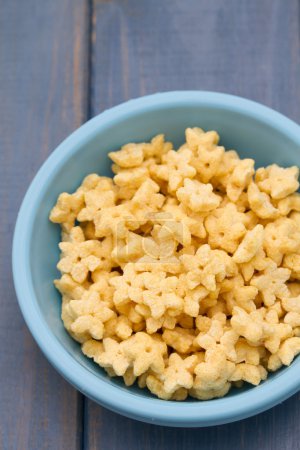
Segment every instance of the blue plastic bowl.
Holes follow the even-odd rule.
[[[148,391],[134,387],[126,388],[120,380],[108,378],[104,371],[83,355],[79,345],[67,334],[60,319],[61,299],[53,284],[53,279],[58,276],[56,265],[58,258],[59,227],[49,222],[48,215],[58,196],[63,191],[72,192],[88,173],[97,172],[102,175],[110,175],[110,164],[107,153],[131,141],[144,141],[159,133],[165,133],[167,139],[179,146],[184,140],[185,127],[194,126],[217,130],[225,147],[236,149],[242,157],[253,157],[259,165],[266,165],[274,162],[284,166],[300,164],[300,127],[289,119],[266,107],[242,98],[211,92],[183,91],[157,94],[130,101],[100,114],[79,128],[56,149],[42,166],[29,188],[18,215],[13,244],[13,269],[15,286],[20,306],[27,325],[41,349],[52,364],[72,385],[99,404],[128,417],[155,424],[183,427],[197,427],[215,425],[239,420],[261,412],[279,403],[298,391],[300,387],[300,358],[296,359],[290,366],[270,375],[267,380],[257,387],[247,387],[240,390],[234,389],[225,398],[206,401],[188,400],[184,402],[163,401],[153,397]]]

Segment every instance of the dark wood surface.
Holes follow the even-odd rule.
[[[252,418],[234,424],[202,429],[173,429],[144,424],[121,417],[104,409],[84,398],[65,382],[50,366],[38,349],[25,326],[17,305],[12,280],[10,259],[12,234],[17,211],[28,184],[41,164],[60,141],[85,120],[111,106],[133,97],[160,91],[179,89],[202,89],[228,92],[260,101],[300,122],[300,6],[297,0],[110,0],[2,0],[0,10],[0,245],[1,252],[0,269],[0,450],[76,449],[125,450],[230,450],[235,449],[300,450],[300,394],[269,411]]]

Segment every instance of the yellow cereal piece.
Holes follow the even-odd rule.
[[[185,132],[187,146],[193,151],[197,151],[200,145],[206,148],[210,149],[217,145],[219,141],[219,136],[217,132],[212,130],[207,132],[198,127],[192,128],[187,128]]]
[[[199,400],[210,400],[210,399],[223,397],[229,392],[231,385],[231,383],[227,382],[225,382],[223,386],[221,388],[217,389],[211,389],[207,390],[205,389],[193,388],[189,390],[189,395]]]
[[[203,224],[205,216],[200,213],[196,213],[186,208],[182,205],[177,205],[171,204],[166,203],[162,208],[166,213],[171,215],[167,218],[168,222],[175,222],[181,224],[181,229],[180,233],[183,235],[182,244],[187,247],[190,238],[187,234],[186,228],[189,230],[190,234],[199,238],[205,238],[206,234],[206,231]]]
[[[248,282],[252,277],[255,271],[262,271],[268,266],[269,260],[266,256],[266,255],[263,249],[259,249],[254,257],[249,261],[245,263],[241,263],[239,266],[241,273],[242,274],[245,281]]]
[[[100,300],[99,294],[95,291],[86,291],[81,300],[72,300],[68,303],[67,308],[68,314],[73,320],[70,326],[70,328],[76,338],[81,341],[84,336],[89,336],[95,339],[103,339],[104,323],[113,317],[115,314],[111,309],[107,307],[105,303]]]
[[[146,384],[151,393],[164,400],[171,400],[180,401],[185,400],[188,394],[187,390],[183,388],[179,388],[178,390],[173,393],[168,393],[164,388],[164,383],[156,376],[152,375],[148,375],[146,379]]]
[[[77,242],[61,242],[59,246],[62,252],[61,259],[56,267],[63,273],[70,274],[75,281],[82,284],[86,279],[89,272],[93,272],[101,266],[103,267],[102,260],[103,256],[102,245],[98,240],[87,240],[89,241]]]
[[[288,296],[288,289],[285,283],[289,279],[290,275],[290,270],[283,268],[277,268],[276,264],[270,261],[267,267],[261,275],[256,275],[251,279],[250,284],[255,287],[261,292],[265,306],[272,306],[275,302],[276,298],[283,298]]]
[[[254,160],[250,159],[245,159],[238,161],[231,174],[228,179],[226,191],[228,197],[231,201],[236,202],[239,198],[242,193],[252,180],[254,173]]]
[[[266,379],[267,377],[267,372],[265,368],[261,365],[253,365],[245,363],[239,363],[241,364],[237,364],[233,373],[230,377],[230,381],[239,381],[241,380],[250,383],[254,385],[258,385],[261,381]]]
[[[282,168],[274,164],[254,171],[254,159],[241,159],[234,150],[226,151],[219,143],[219,133],[195,128],[186,128],[186,142],[176,151],[162,134],[153,137],[150,142],[128,143],[108,155],[112,161],[113,178],[93,174],[87,175],[74,193],[61,193],[50,214],[50,220],[61,225],[60,259],[57,266],[61,273],[61,278],[53,281],[62,296],[61,319],[70,336],[81,344],[82,352],[103,368],[108,377],[121,377],[128,389],[137,381],[140,388],[147,388],[154,395],[164,400],[184,401],[188,395],[202,401],[225,396],[232,386],[239,388],[246,382],[256,386],[271,372],[291,363],[300,351],[300,196],[298,189],[298,167]]]
[[[196,174],[196,169],[191,165],[191,161],[193,156],[192,151],[187,148],[177,151],[171,150],[162,157],[162,165],[152,165],[150,168],[150,173],[159,179],[163,180],[168,182],[168,188],[170,192],[174,192],[182,185],[185,178],[193,178]]]
[[[94,358],[97,363],[102,367],[107,368],[112,368],[117,376],[123,376],[130,365],[130,361],[128,357],[126,357],[123,349],[124,345],[124,341],[120,343],[115,340],[111,338],[104,338],[103,341],[103,352],[98,355]]]
[[[262,248],[264,237],[264,230],[263,226],[259,224],[254,227],[253,229],[247,232],[242,241],[235,252],[233,256],[233,260],[237,263],[247,263],[254,258],[258,251]]]
[[[233,307],[232,317],[230,321],[232,328],[241,336],[245,337],[248,342],[254,344],[260,344],[262,339],[264,335],[263,324],[254,320],[253,319],[250,314],[249,314],[239,307]]]
[[[144,159],[143,144],[130,143],[123,146],[119,151],[111,152],[107,155],[112,159],[112,161],[122,168],[128,168],[137,167],[141,165]]]
[[[258,187],[253,181],[249,185],[247,193],[248,193],[248,199],[250,207],[257,216],[262,219],[275,219],[280,215],[279,210],[275,208],[271,202],[270,196],[264,192],[261,192]]]
[[[102,342],[92,339],[85,341],[82,346],[82,350],[84,354],[90,358],[93,358],[95,361],[103,352],[103,346]]]
[[[281,301],[282,306],[286,312],[293,312],[300,313],[300,295],[296,297],[290,297],[282,298]]]
[[[228,181],[233,171],[238,163],[239,163],[240,159],[238,155],[233,149],[229,151],[225,151],[220,165],[216,174],[211,181],[212,181],[212,184],[225,193],[227,187]]]
[[[225,277],[226,275],[233,276],[236,272],[236,268],[235,264],[225,252],[217,250],[212,250],[208,244],[204,244],[198,249],[195,255],[182,255],[180,258],[184,268],[187,272],[186,278],[186,282],[189,289],[193,289],[199,285],[201,285],[210,292],[216,290],[217,282],[221,282]]]
[[[123,352],[133,366],[133,372],[135,376],[138,376],[150,369],[151,370],[156,373],[162,373],[165,365],[163,357],[167,350],[166,345],[161,341],[157,340],[143,332],[139,332],[123,342]]]
[[[251,365],[258,366],[260,363],[261,357],[265,355],[266,352],[263,346],[254,346],[249,344],[245,339],[241,338],[239,338],[237,342],[235,347],[236,353],[236,361],[235,361],[237,364],[244,363]]]
[[[298,177],[299,175],[299,171],[298,167],[294,166],[289,168],[282,168],[275,164],[273,164],[265,168],[261,168],[256,171],[255,179],[258,186],[260,190],[269,194],[272,198],[277,200],[282,199],[286,197],[296,191],[299,187]]]
[[[60,292],[63,296],[67,296],[70,300],[70,298],[75,299],[80,299],[83,294],[85,290],[84,286],[79,283],[76,282],[70,275],[66,274],[64,274],[60,279],[54,280],[54,284],[55,286]]]
[[[192,164],[197,171],[198,176],[201,182],[208,183],[211,179],[213,177],[217,174],[219,168],[224,154],[224,147],[219,146],[215,146],[212,148],[208,148],[200,144],[197,151],[195,156],[192,160]]]
[[[288,366],[290,365],[293,360],[300,352],[300,337],[290,337],[283,342],[280,347],[277,353],[273,355],[269,360],[268,365],[269,370],[277,370],[282,364]]]
[[[157,209],[161,208],[164,202],[165,198],[162,194],[159,193],[160,189],[159,185],[149,178],[145,181],[143,183],[136,191],[131,201],[135,208],[140,207],[146,208],[145,207],[146,204],[152,211],[158,210]]]
[[[280,218],[268,224],[267,224],[265,228],[264,243],[264,248],[266,252],[268,257],[272,258],[276,263],[278,265],[280,265],[282,261],[284,255],[296,252],[300,246],[300,232],[299,228],[295,222],[291,219],[287,218]]]
[[[282,266],[286,268],[291,270],[291,276],[293,279],[300,280],[300,254],[296,253],[291,253],[289,254],[284,256],[283,262]]]
[[[69,231],[73,227],[78,214],[84,205],[84,197],[82,192],[77,191],[73,194],[63,193],[59,195],[58,199],[56,204],[51,211],[49,218],[53,223],[61,224],[63,230]]]
[[[300,194],[296,193],[295,193],[283,199],[278,202],[278,209],[281,215],[286,216],[292,211],[295,211],[300,212]]]
[[[139,228],[141,224],[129,210],[127,204],[121,204],[114,207],[102,209],[96,212],[94,219],[95,229],[95,233],[96,237],[100,238],[113,235],[114,238],[121,239],[126,237],[129,230],[131,231],[135,230]]]
[[[194,382],[193,389],[208,391],[214,390],[214,391],[222,389],[227,383],[230,377],[233,373],[236,365],[232,362],[226,359],[226,354],[224,350],[221,346],[215,346],[207,350],[205,356],[205,361],[200,363],[195,367],[194,371],[196,376]]]
[[[184,187],[179,188],[176,194],[179,201],[185,206],[189,208],[195,212],[206,212],[211,211],[217,208],[221,201],[221,197],[213,193],[213,186],[209,184],[200,183],[199,181],[186,178],[184,181]]]
[[[169,330],[167,329],[163,331],[162,337],[164,341],[167,345],[171,347],[178,352],[182,354],[190,353],[193,348],[193,344],[195,336],[191,332],[191,330],[185,329],[176,326],[174,330]]]
[[[212,248],[220,248],[230,253],[234,253],[236,250],[241,240],[244,236],[246,232],[245,224],[247,220],[247,216],[244,214],[239,212],[234,203],[229,203],[223,207],[219,208],[206,218],[205,222],[205,226],[208,233],[208,242]]]
[[[172,353],[169,358],[167,367],[161,376],[161,378],[164,383],[164,388],[165,392],[169,393],[173,393],[180,388],[190,389],[193,385],[193,371],[197,363],[198,359],[196,355],[190,356],[184,359],[180,357],[177,353]]]

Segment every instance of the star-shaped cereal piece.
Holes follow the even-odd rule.
[[[199,309],[200,307],[201,301],[209,295],[209,291],[203,286],[199,286],[193,289],[185,289],[184,296],[184,302],[183,309],[184,313],[191,317],[197,317],[199,313]],[[183,277],[180,278],[183,279]]]
[[[71,300],[67,306],[69,315],[73,320],[71,327],[72,332],[79,335],[84,335],[88,334],[95,339],[102,339],[104,328],[103,324],[116,315],[106,304],[107,303],[101,301],[99,294],[95,291],[86,291],[80,300]]]
[[[85,191],[84,194],[85,207],[82,208],[77,217],[78,222],[92,221],[97,211],[102,209],[111,207],[115,206],[116,198],[116,189],[111,179],[104,177],[99,177],[97,185],[92,189]]]
[[[192,151],[186,148],[178,151],[171,150],[162,157],[162,165],[152,165],[150,169],[150,173],[159,179],[164,180],[168,182],[168,188],[170,192],[174,192],[182,185],[185,178],[193,178],[196,174],[196,169],[191,165],[191,161],[193,156]]]
[[[70,299],[80,299],[85,291],[85,289],[83,285],[74,281],[74,279],[68,274],[64,274],[60,279],[54,280],[54,284],[55,286],[59,291],[62,295],[67,297]]]
[[[206,232],[204,225],[204,219],[206,214],[196,213],[187,208],[182,205],[175,204],[168,202],[162,206],[163,211],[170,215],[170,221],[174,221],[182,226],[182,231],[181,233],[183,237],[182,241],[182,245],[187,246],[190,239],[186,231],[186,227],[189,231],[189,234],[200,238],[205,238]]]
[[[111,338],[104,338],[103,341],[103,352],[98,355],[95,360],[101,367],[108,368],[112,368],[117,376],[123,376],[130,365],[130,361],[128,357],[124,354],[124,344],[126,341],[120,343],[115,340]]]
[[[83,352],[87,357],[92,358],[96,361],[100,354],[102,354],[103,350],[103,346],[102,342],[92,339],[85,341],[81,347]]]
[[[262,274],[256,275],[251,279],[250,284],[255,287],[261,292],[265,306],[272,306],[275,302],[276,298],[280,299],[289,296],[289,292],[287,287],[285,283],[290,277],[290,270],[285,268],[278,268],[274,262],[270,261],[268,267],[264,270]]]
[[[90,240],[81,242],[76,241],[62,242],[58,245],[62,251],[60,260],[56,267],[63,273],[70,274],[74,280],[79,283],[83,283],[86,279],[89,272],[92,272],[98,268],[101,264],[101,259],[97,256],[101,254],[101,243],[96,240]]]
[[[113,167],[114,171],[117,172],[113,179],[115,184],[120,187],[125,187],[131,189],[136,189],[141,186],[141,185],[149,176],[149,171],[146,167],[140,166],[142,167],[137,167],[129,169],[117,169]]]
[[[266,350],[264,346],[253,346],[248,343],[246,339],[242,338],[239,338],[235,346],[236,354],[237,356],[235,362],[238,363],[242,363],[251,364],[256,366],[260,364],[261,359],[266,355]]]
[[[299,171],[298,167],[294,166],[287,168],[282,168],[275,164],[273,164],[265,168],[259,168],[256,172],[255,180],[260,190],[270,195],[273,199],[277,200],[282,199],[286,197],[296,191],[299,187],[298,177],[299,175]]]
[[[153,319],[159,319],[167,313],[173,316],[178,316],[183,311],[183,299],[179,296],[176,293],[178,282],[178,278],[175,276],[167,277],[165,272],[161,272],[157,278],[153,273],[143,273],[139,275],[143,280],[143,290],[135,291],[137,294],[137,298],[133,294],[133,289],[129,290],[129,294],[132,300],[147,306]],[[148,311],[146,311],[146,318],[148,315]]]
[[[300,352],[300,337],[292,337],[285,340],[281,345],[277,353],[271,355],[268,361],[268,370],[275,371],[279,369],[283,365],[289,366],[293,360]]]
[[[264,234],[264,229],[262,225],[258,224],[252,230],[248,230],[242,241],[239,245],[233,256],[233,260],[237,263],[245,263],[250,261],[257,253],[261,249],[263,244]]]
[[[186,247],[191,244],[191,233],[189,227],[189,223],[185,220],[184,220],[186,216],[184,212],[179,210],[179,207],[177,207],[179,211],[177,216],[173,215],[172,213],[163,211],[152,214],[151,220],[155,225],[151,233],[154,238],[160,243],[166,241],[172,240]]]
[[[293,278],[297,280],[300,280],[300,254],[298,253],[293,253],[286,255],[283,260],[283,267],[287,268],[291,270],[291,278]]]
[[[231,201],[236,202],[239,198],[242,193],[251,181],[254,173],[254,159],[243,159],[238,161],[231,174],[228,179],[228,182],[226,187],[226,191],[227,195]]]
[[[201,128],[196,127],[192,128],[187,128],[185,131],[186,143],[189,149],[190,149],[194,152],[198,151],[199,146],[209,149],[213,148],[218,144],[219,140],[219,136],[217,132],[213,130],[205,132]]]
[[[216,290],[217,282],[221,282],[227,274],[231,276],[235,274],[237,269],[235,264],[230,257],[225,252],[218,250],[212,250],[208,244],[205,244],[199,247],[195,255],[182,255],[180,258],[186,271],[188,272],[186,278],[188,288],[193,289],[200,284],[205,287],[208,291],[212,291]]]
[[[264,334],[263,326],[262,321],[255,321],[253,317],[242,308],[237,306],[233,308],[232,317],[230,321],[232,327],[237,334],[244,337],[249,343],[254,344],[261,344]]]
[[[173,393],[168,393],[164,388],[164,384],[160,376],[151,374],[148,374],[145,379],[145,383],[150,392],[159,398],[165,400],[169,400],[182,401],[186,399],[188,394],[187,390],[183,388],[179,388],[178,390]]]
[[[182,358],[178,353],[172,353],[169,358],[167,367],[164,371],[161,377],[164,383],[164,388],[167,393],[174,393],[177,389],[181,388],[190,389],[193,385],[193,371],[198,361],[197,355],[192,355],[186,358]]]
[[[177,239],[181,239],[182,237],[178,229],[178,236],[175,229],[169,230],[167,225],[165,226],[154,226],[152,233],[153,236],[143,237],[143,256],[136,260],[135,266],[137,271],[141,272],[145,271],[156,272],[163,272],[178,273],[181,269],[181,263],[176,254],[176,250],[178,243]]]
[[[186,354],[191,352],[194,347],[193,346],[195,335],[193,334],[193,330],[185,329],[180,327],[176,327],[172,330],[166,329],[163,333],[162,337],[165,343],[181,354]]]
[[[247,223],[248,217],[243,213],[239,212],[234,203],[228,203],[223,207],[219,208],[211,213],[205,220],[205,226],[208,233],[208,243],[213,248],[220,248],[230,253],[234,253],[239,245],[246,232],[245,224]]]
[[[265,253],[263,249],[259,249],[255,256],[248,262],[239,264],[239,267],[245,281],[248,282],[252,277],[255,271],[263,271],[268,265],[269,259],[267,258]]]
[[[193,389],[200,389],[209,391],[212,390],[217,390],[221,389],[225,385],[232,374],[235,368],[235,364],[227,360],[226,353],[221,345],[215,345],[217,346],[208,349],[205,354],[205,361],[198,364],[193,372],[197,375],[196,376],[193,387]]]
[[[183,307],[183,299],[177,295],[173,292],[162,292],[156,295],[152,290],[148,290],[143,292],[143,303],[149,307],[151,312],[151,316],[155,319],[159,319],[161,317],[167,312],[177,316],[182,313]]]
[[[122,239],[126,237],[129,231],[133,231],[140,228],[141,222],[129,211],[128,204],[124,203],[116,206],[102,209],[96,212],[94,217],[95,231],[95,235],[100,238],[113,235],[117,239]]]
[[[300,212],[300,195],[299,193],[295,193],[283,199],[278,202],[278,208],[281,215],[286,216],[292,211]]]
[[[144,159],[144,154],[143,149],[144,143],[130,143],[122,146],[121,150],[113,152],[108,153],[108,155],[112,161],[122,168],[128,168],[137,167],[141,165]]]
[[[194,344],[198,346],[203,349],[206,349],[216,346],[216,344],[220,342],[220,340],[224,333],[224,327],[225,323],[219,320],[213,318],[210,323],[210,328],[205,332],[200,332],[196,338],[195,339]],[[226,323],[226,316],[224,316],[225,320]]]
[[[233,150],[225,151],[222,158],[221,163],[215,176],[211,179],[212,184],[220,190],[226,193],[227,184],[228,186],[229,179],[234,169],[237,165],[240,160],[239,155]]]
[[[82,191],[76,191],[74,194],[62,193],[59,196],[56,204],[51,211],[49,218],[53,223],[60,223],[64,231],[70,231],[74,224],[78,214],[84,206],[84,196]]]
[[[278,265],[280,265],[284,256],[284,255],[297,252],[300,248],[300,233],[298,225],[291,219],[284,217],[278,219],[273,222],[267,224],[265,228],[264,243],[264,248],[266,252],[268,257],[272,258]]]
[[[160,163],[163,156],[171,150],[173,146],[171,142],[169,142],[165,141],[165,138],[163,134],[158,134],[160,135],[157,135],[153,138],[152,139],[150,143],[145,143],[143,147],[144,157],[146,160],[146,162],[150,160],[155,162]]]
[[[205,183],[209,182],[212,177],[216,175],[222,160],[224,153],[224,147],[213,145],[210,148],[202,144],[199,144],[198,148],[192,161],[193,166],[196,168],[199,178],[201,182]]]
[[[265,368],[261,365],[254,365],[245,363],[241,363],[236,365],[235,369],[229,379],[231,381],[238,381],[242,380],[252,384],[256,386],[263,380],[267,379],[267,372]]]
[[[179,188],[176,194],[178,199],[182,204],[190,209],[195,212],[208,212],[213,210],[217,208],[221,201],[221,197],[213,193],[213,186],[210,184],[203,184],[196,180],[191,180],[187,178],[184,181],[184,187]]]
[[[274,219],[278,217],[280,213],[279,213],[278,209],[275,208],[271,202],[270,196],[264,192],[261,192],[258,187],[253,181],[249,185],[247,193],[248,193],[248,199],[250,207],[254,211],[256,215],[262,219]]]
[[[164,202],[165,198],[162,194],[159,193],[160,189],[159,185],[149,178],[145,181],[143,183],[137,190],[132,198],[131,202],[134,208],[142,208],[144,211],[147,206],[151,212],[155,211],[161,208]],[[145,210],[145,215],[147,212]]]
[[[127,263],[123,268],[123,274],[112,278],[109,280],[109,284],[115,288],[113,299],[115,305],[118,309],[121,305],[125,305],[131,301],[138,302],[142,300],[142,292],[145,287],[143,274],[139,274],[136,270],[136,265],[133,263]],[[157,282],[160,282],[161,276],[157,277]]]
[[[156,373],[162,373],[165,366],[164,359],[167,349],[165,343],[143,332],[138,332],[125,341],[123,341],[123,349],[125,355],[133,366],[133,371],[135,376],[138,376],[150,369],[151,370]]]
[[[116,239],[114,243],[115,244],[111,251],[111,257],[118,265],[122,267],[126,263],[133,262],[144,255],[144,237],[134,232],[129,231],[125,238],[121,239]]]

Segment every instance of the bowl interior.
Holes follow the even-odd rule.
[[[123,144],[134,141],[146,141],[158,133],[162,133],[178,147],[183,141],[185,128],[189,126],[199,126],[207,130],[212,129],[217,130],[221,137],[221,143],[228,149],[236,149],[242,157],[254,157],[257,166],[267,165],[275,162],[282,166],[299,165],[299,144],[279,129],[275,129],[265,120],[259,119],[247,114],[221,107],[214,107],[202,105],[191,105],[187,103],[175,107],[153,107],[145,111],[133,112],[125,117],[112,120],[109,125],[97,129],[87,138],[76,144],[76,151],[71,158],[66,157],[64,162],[57,171],[52,173],[46,181],[40,196],[40,200],[34,219],[30,244],[32,277],[39,309],[47,324],[63,347],[83,366],[95,375],[122,389],[128,389],[116,378],[109,380],[104,371],[83,355],[79,346],[66,332],[60,318],[61,299],[53,284],[53,280],[59,276],[56,266],[59,256],[58,245],[60,233],[59,226],[50,223],[48,219],[49,212],[55,203],[60,192],[73,192],[87,174],[96,172],[101,175],[111,176],[110,162],[107,156],[108,151],[116,150]],[[151,396],[147,391],[132,386],[130,390],[140,396]],[[270,375],[269,379],[278,376],[288,369],[283,369],[278,373]],[[236,395],[241,390],[231,390],[230,396]]]

